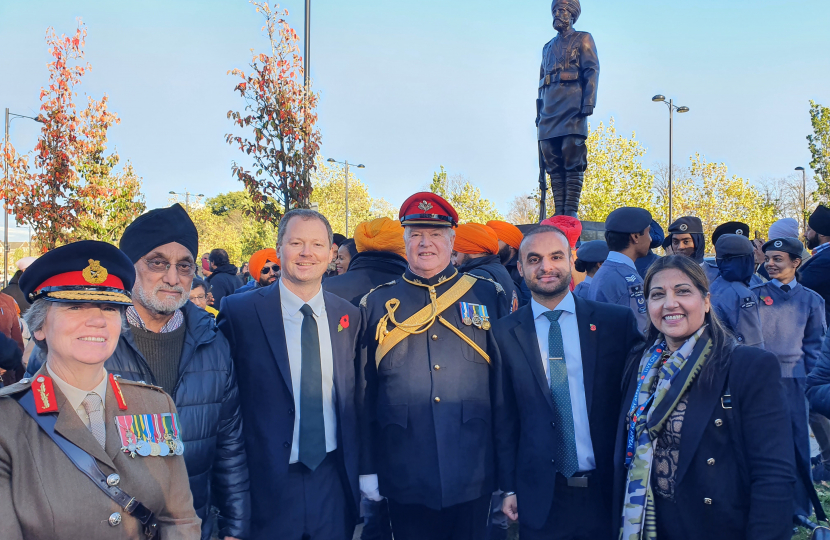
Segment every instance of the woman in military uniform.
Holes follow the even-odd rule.
[[[4,540],[45,539],[199,539],[200,521],[194,512],[174,403],[161,389],[120,379],[107,373],[104,363],[118,344],[124,307],[129,304],[135,273],[131,261],[118,248],[102,242],[84,241],[57,248],[34,261],[20,281],[21,290],[33,302],[25,317],[34,338],[47,352],[46,364],[32,377],[0,390],[0,509],[0,537]]]

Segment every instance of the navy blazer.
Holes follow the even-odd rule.
[[[687,540],[704,538],[770,540],[788,540],[792,535],[795,464],[794,446],[790,417],[780,382],[780,369],[775,355],[754,347],[739,346],[732,353],[728,371],[723,369],[711,373],[705,368],[691,386],[681,430],[678,468],[675,477],[675,503],[658,501],[657,519],[660,520],[659,505],[678,504],[678,511],[672,513],[673,538]],[[626,475],[624,460],[627,434],[625,420],[635,389],[642,349],[632,355],[626,374],[626,389],[619,419],[615,457],[615,524],[620,526]],[[724,408],[721,399],[728,385],[731,396],[731,409]]]
[[[825,300],[825,319],[830,322],[830,246],[805,261],[799,269],[799,273],[798,282],[817,293]]]
[[[294,425],[294,401],[289,361],[281,309],[279,280],[272,285],[224,297],[216,324],[229,340],[237,376],[250,474],[252,510],[252,537],[275,529],[274,524],[286,518],[271,503],[273,491],[281,489],[288,472]],[[351,493],[351,510],[356,521],[358,514],[359,494],[358,477],[359,442],[355,400],[355,355],[360,318],[360,311],[349,302],[325,291],[324,298],[331,337],[333,360],[333,381],[335,389],[338,449],[335,453],[341,478]],[[346,314],[349,318],[348,327],[338,332],[339,321]]]
[[[553,502],[556,467],[553,461],[556,444],[556,432],[554,406],[542,363],[530,302],[506,318],[495,322],[493,329],[500,356],[493,365],[499,367],[495,374],[496,386],[501,397],[495,411],[497,457],[500,490],[517,492],[519,520],[532,529],[540,529],[546,521]],[[601,512],[610,527],[614,449],[617,416],[621,397],[621,383],[628,351],[642,340],[633,311],[626,307],[591,301],[574,296],[582,360],[586,400],[596,469],[588,481],[599,483],[603,497],[604,509],[586,508],[586,520]]]

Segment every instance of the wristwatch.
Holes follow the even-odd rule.
[[[502,493],[502,498],[506,498],[507,497],[516,495],[516,493],[512,491],[508,492],[506,492]]]

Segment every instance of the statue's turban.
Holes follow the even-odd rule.
[[[571,13],[573,17],[573,22],[575,23],[579,17],[581,13],[581,8],[579,0],[553,0],[552,10],[558,6],[562,6],[568,9]]]

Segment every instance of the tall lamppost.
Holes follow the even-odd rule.
[[[4,289],[8,284],[8,259],[9,253],[8,230],[8,194],[7,192],[9,175],[8,170],[8,163],[4,156],[4,235],[3,244],[4,252],[3,265],[3,283]],[[5,108],[5,144],[8,144],[10,124],[11,120],[18,118],[25,118],[33,120],[37,122],[44,123],[41,116],[33,117],[12,113],[11,114],[9,108]]]
[[[652,102],[663,102],[667,105],[670,114],[669,131],[669,172],[668,185],[669,207],[668,217],[669,225],[672,223],[672,179],[673,171],[672,167],[673,153],[673,114],[675,111],[679,113],[684,113],[689,111],[689,108],[685,106],[677,106],[673,104],[673,99],[669,99],[667,103],[665,96],[659,94],[652,97]]]
[[[345,164],[345,210],[346,208],[345,217],[345,232],[348,237],[349,234],[349,204],[348,200],[349,184],[349,162],[346,160],[342,162],[334,160],[333,158],[328,158],[327,162]],[[366,167],[362,164],[359,164],[355,166],[362,169]]]
[[[189,200],[191,195],[195,195],[197,197],[204,197],[204,195],[202,194],[191,194],[187,189],[185,193],[179,193],[172,191],[169,192],[170,195],[184,196],[186,204],[185,205],[186,209],[189,213],[190,210],[189,205]]]
[[[799,166],[793,169],[797,171],[801,171],[802,175],[802,184],[803,189],[802,194],[802,217],[803,231],[806,236],[806,176],[806,172],[804,167]]]

